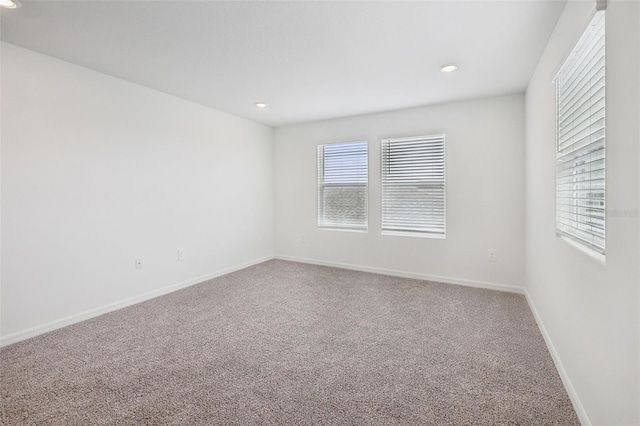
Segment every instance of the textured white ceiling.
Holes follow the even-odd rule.
[[[273,126],[493,95],[520,92],[524,90],[564,5],[565,1],[424,1],[402,2],[359,1],[353,2],[266,1],[23,1],[21,9],[1,11],[1,32],[2,40],[189,100]],[[442,74],[438,69],[444,63],[456,63],[461,68],[453,74]],[[258,101],[268,102],[269,108],[259,110],[253,104]]]

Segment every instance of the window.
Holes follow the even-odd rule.
[[[390,139],[382,140],[382,234],[400,234],[444,238],[445,234],[445,135],[432,135],[430,136]]]
[[[598,11],[555,79],[557,104],[556,112],[557,118],[556,217],[556,232],[558,236],[563,236],[604,255],[605,249],[605,116],[605,11]]]
[[[328,228],[340,228],[356,230],[367,230],[367,217],[368,153],[368,141],[318,145],[318,226]]]

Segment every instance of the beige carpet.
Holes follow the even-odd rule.
[[[523,295],[513,294],[274,260],[161,297],[1,349],[0,377],[3,424],[72,425],[133,424],[176,424],[283,425],[304,424],[351,425],[393,424],[466,425],[496,424],[567,425],[579,423]]]

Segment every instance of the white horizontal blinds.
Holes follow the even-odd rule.
[[[425,236],[444,237],[445,233],[445,134],[419,137],[382,140],[382,233],[396,233],[419,234]]]
[[[602,254],[605,252],[605,230],[606,226],[605,193],[605,11],[596,13],[591,23],[556,77],[557,99],[557,154],[556,189],[556,225],[557,233],[576,241]]]
[[[367,229],[368,141],[328,144],[318,146],[318,226],[332,228]]]

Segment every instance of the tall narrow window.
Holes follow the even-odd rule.
[[[326,144],[318,146],[318,226],[328,228],[338,228],[358,230],[367,230],[368,142],[357,142]]]
[[[605,196],[605,11],[599,11],[595,16],[556,77],[557,109],[557,157],[556,180],[556,234],[568,238],[601,254],[605,254],[605,231],[606,225]]]
[[[440,238],[445,238],[445,134],[417,137],[382,140],[382,234],[402,234]]]

